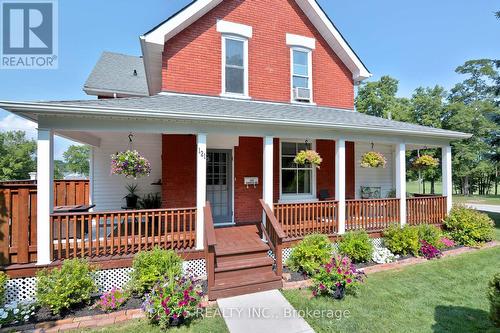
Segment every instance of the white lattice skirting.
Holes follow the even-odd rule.
[[[95,279],[99,294],[101,294],[110,290],[114,287],[121,288],[125,286],[130,279],[130,273],[134,270],[130,267],[126,268],[121,268],[96,271]],[[6,297],[5,301],[8,303],[17,302],[24,300],[34,300],[36,293],[36,277],[29,277],[27,278],[8,279],[6,287]],[[183,261],[183,269],[185,273],[202,277],[206,277],[205,260],[203,259]]]

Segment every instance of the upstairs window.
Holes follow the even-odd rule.
[[[237,95],[248,96],[248,72],[247,49],[247,40],[245,39],[231,36],[223,36],[223,95]]]
[[[292,61],[292,101],[307,102],[312,102],[312,89],[311,66],[311,50],[293,48],[291,49]]]

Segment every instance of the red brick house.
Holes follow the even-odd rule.
[[[469,135],[368,116],[354,111],[354,87],[372,75],[315,0],[196,0],[140,37],[142,58],[105,52],[86,82],[84,90],[98,99],[83,101],[44,102],[1,102],[0,107],[38,123],[38,176],[37,235],[30,247],[40,266],[71,257],[107,258],[111,262],[156,245],[177,250],[187,255],[205,258],[212,298],[281,286],[281,250],[309,233],[320,232],[335,237],[351,230],[363,229],[377,234],[391,223],[439,223],[451,206],[451,141]],[[90,213],[53,213],[53,137],[55,133],[92,146],[89,202],[96,205]],[[131,180],[110,174],[110,154],[130,147],[128,137],[133,133],[133,147],[147,157],[152,166],[151,176],[136,179],[141,195],[159,192],[163,207],[151,210],[123,210],[125,187]],[[443,148],[443,196],[427,198],[407,198],[405,152],[425,147]],[[324,159],[319,169],[309,164],[299,165],[292,161],[297,153],[308,149],[314,150]],[[388,162],[385,168],[361,168],[362,155],[372,150],[382,153]],[[266,255],[269,248],[274,252],[277,265]]]

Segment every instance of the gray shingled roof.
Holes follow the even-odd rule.
[[[442,137],[453,139],[469,137],[468,134],[423,126],[371,116],[350,110],[286,103],[277,103],[183,94],[166,93],[159,95],[144,97],[92,100],[45,102],[32,103],[33,107],[40,106],[46,109],[52,108],[59,113],[68,113],[72,112],[102,115],[176,118],[177,119],[193,119],[217,121],[223,122],[228,121],[246,123],[254,123],[280,125],[285,125],[351,129],[360,130],[375,130],[387,133],[392,133]],[[8,109],[12,107],[7,107],[3,102],[0,105]]]
[[[84,90],[92,94],[96,94],[95,92],[115,93],[121,95],[144,96],[148,96],[148,90],[145,73],[144,65],[142,57],[133,56],[109,52],[103,52],[84,85]],[[138,73],[134,76],[134,69]]]

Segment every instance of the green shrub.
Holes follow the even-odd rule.
[[[467,246],[473,246],[487,241],[491,241],[494,237],[494,223],[488,215],[473,209],[470,209],[464,206],[454,206],[449,215],[444,222],[445,227],[452,239],[458,243]]]
[[[4,304],[5,298],[4,299],[5,295],[6,285],[8,278],[7,274],[1,271],[0,272],[0,305],[3,304]]]
[[[416,227],[418,231],[418,235],[419,241],[424,241],[436,248],[440,249],[444,246],[442,242],[441,243],[441,239],[443,235],[441,229],[437,227],[432,225],[423,224]]]
[[[291,253],[285,264],[294,271],[307,273],[309,275],[313,275],[318,268],[323,264],[326,264],[330,259],[332,255],[332,244],[326,235],[314,234],[305,237],[298,245],[293,248]]]
[[[153,250],[138,253],[133,260],[133,270],[131,274],[131,286],[134,291],[141,293],[143,293],[149,290],[160,280],[167,276],[180,276],[182,273],[182,259],[172,250],[163,250],[156,246]]]
[[[59,314],[63,310],[68,309],[72,306],[80,303],[89,302],[93,293],[98,292],[93,277],[93,268],[83,259],[64,260],[61,268],[56,268],[50,271],[45,269],[37,273],[37,278],[36,293],[38,302],[43,306],[48,307],[55,314]]]
[[[406,226],[400,229],[399,225],[392,225],[384,231],[383,235],[384,239],[384,244],[392,253],[396,254],[407,255],[409,254],[418,255],[419,249],[420,249],[418,229],[416,227]]]
[[[373,245],[366,231],[355,231],[353,232],[347,232],[339,243],[339,249],[340,253],[345,255],[355,262],[365,262],[370,260],[372,256],[373,250]]]
[[[500,327],[500,273],[496,273],[489,283],[488,290],[488,296],[490,303],[490,319],[494,322],[495,326]]]

